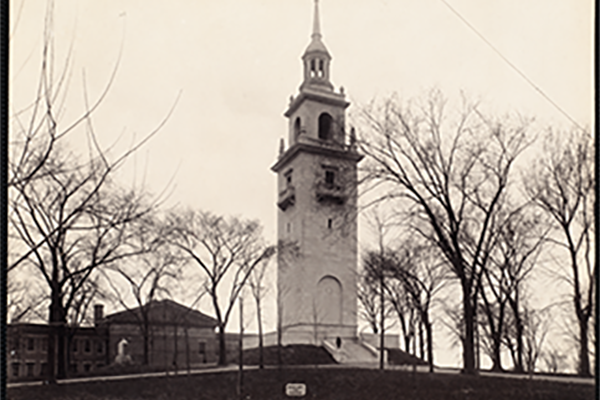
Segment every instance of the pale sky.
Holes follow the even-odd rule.
[[[157,136],[135,156],[122,175],[130,182],[135,179],[157,194],[173,179],[168,205],[180,204],[225,215],[233,214],[261,220],[268,241],[276,241],[276,179],[270,168],[276,159],[279,139],[287,136],[287,122],[283,114],[290,96],[297,93],[302,71],[300,58],[310,40],[313,0],[190,0],[168,1],[146,0],[57,0],[55,5],[54,26],[57,72],[61,69],[68,50],[72,44],[71,79],[61,122],[65,123],[84,111],[82,82],[85,75],[90,99],[95,99],[102,91],[122,50],[115,81],[103,104],[94,115],[94,127],[102,144],[108,146],[121,136],[118,148],[122,149],[157,126],[180,96],[173,114]],[[395,93],[404,98],[419,96],[435,86],[451,99],[459,98],[461,89],[494,113],[519,112],[536,118],[540,127],[550,125],[569,127],[571,122],[517,73],[440,0],[320,0],[322,38],[332,56],[331,79],[336,88],[343,86],[351,103],[349,114],[356,106]],[[579,125],[591,127],[593,115],[593,2],[589,0],[445,0]],[[34,99],[38,78],[46,1],[11,0],[11,98],[13,110],[21,110]],[[83,133],[75,133],[72,140],[75,151],[82,142]]]

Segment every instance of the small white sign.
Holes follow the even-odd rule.
[[[285,387],[285,392],[288,397],[302,397],[306,395],[306,385],[303,383],[288,383]]]

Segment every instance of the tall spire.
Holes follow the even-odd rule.
[[[304,63],[304,80],[301,89],[309,85],[318,88],[333,91],[333,87],[329,80],[329,66],[331,58],[324,44],[321,39],[322,37],[320,27],[320,22],[318,4],[318,0],[314,0],[314,7],[313,30],[311,36],[311,41],[309,45],[306,49],[302,58]]]
[[[312,38],[321,38],[320,26],[319,13],[318,4],[318,0],[314,0],[314,10],[313,27]]]

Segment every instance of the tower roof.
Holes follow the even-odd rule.
[[[329,55],[327,49],[321,39],[322,35],[320,29],[320,22],[318,4],[318,0],[315,0],[314,5],[313,30],[311,36],[311,41],[309,45],[305,51],[304,56],[306,56],[314,52],[326,53],[328,57]]]

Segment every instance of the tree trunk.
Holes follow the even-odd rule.
[[[380,280],[380,348],[379,367],[382,371],[384,368],[384,354],[385,322],[385,314],[384,291],[384,280],[383,273],[381,273]]]
[[[500,336],[498,332],[492,334],[492,363],[493,363],[492,367],[492,371],[503,371],[501,363],[501,340]]]
[[[219,341],[219,350],[218,365],[223,366],[227,364],[226,349],[225,332],[225,328],[224,323],[220,322],[218,326],[219,328],[219,333],[218,337]]]
[[[57,373],[57,378],[66,378],[66,365],[65,332],[65,322],[59,322],[57,328],[57,336],[58,340],[57,347],[58,358]]]
[[[282,342],[282,328],[283,309],[278,299],[277,327],[277,359],[278,367],[281,368],[282,364],[282,356],[281,352]]]
[[[173,336],[174,340],[173,347],[173,355],[172,366],[176,374],[178,371],[178,327],[176,323],[173,328]]]
[[[55,383],[56,378],[62,378],[66,377],[65,358],[65,317],[59,290],[54,288],[51,294],[51,300],[49,320],[50,326],[48,357],[48,372],[49,382]]]
[[[517,357],[515,369],[518,372],[524,372],[523,359],[523,332],[524,330],[522,321],[520,315],[515,313],[516,330],[517,352]]]
[[[184,331],[185,335],[186,356],[186,367],[188,375],[190,374],[191,367],[190,366],[190,348],[189,341],[188,328],[188,324],[186,320],[184,328],[186,330]]]
[[[429,364],[429,369],[430,373],[434,373],[434,364],[433,347],[432,326],[430,322],[427,313],[424,317],[424,323],[426,331],[427,339],[427,360]]]
[[[425,358],[424,344],[423,331],[423,322],[419,323],[419,349],[420,357],[423,361]]]
[[[578,371],[579,375],[589,377],[587,376],[591,376],[590,367],[589,357],[588,338],[588,318],[582,315],[582,317],[578,319],[579,323],[579,329],[580,333],[579,338],[579,362]]]
[[[471,299],[471,291],[466,282],[461,282],[463,294],[463,311],[465,330],[465,335],[463,343],[463,372],[469,374],[475,374],[475,363],[474,340],[475,314]]]
[[[259,368],[262,369],[264,368],[264,364],[263,343],[263,331],[261,313],[261,309],[260,298],[256,298],[257,312],[258,335],[259,345]]]
[[[149,365],[149,327],[147,323],[145,323],[143,327],[143,353],[144,351],[143,358],[143,364],[145,365]]]
[[[48,339],[47,362],[47,381],[50,383],[56,383],[55,373],[56,357],[56,327],[50,322],[48,333]]]

